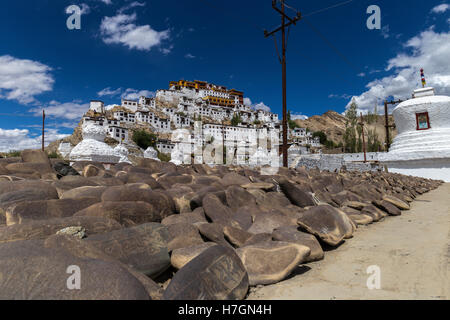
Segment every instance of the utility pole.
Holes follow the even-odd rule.
[[[360,121],[362,135],[363,143],[364,160],[364,164],[365,163],[367,162],[366,151],[365,139],[364,130],[364,125],[362,112],[360,113],[361,119],[361,123]]]
[[[389,151],[390,145],[390,128],[395,128],[395,125],[389,125],[389,121],[388,106],[389,104],[393,104],[392,105],[400,103],[404,101],[399,99],[398,101],[389,101],[385,100],[384,104],[385,114],[385,124],[386,138],[385,142],[386,146],[386,151]]]
[[[282,66],[283,107],[283,118],[282,122],[283,136],[283,146],[282,150],[283,156],[283,166],[288,168],[287,141],[287,128],[288,124],[287,119],[287,109],[286,86],[286,28],[295,23],[301,19],[301,13],[297,11],[297,17],[291,18],[285,14],[285,0],[279,0],[281,3],[281,10],[276,6],[277,0],[272,0],[272,8],[276,11],[281,15],[281,26],[270,32],[265,30],[264,34],[266,38],[272,35],[274,36],[277,32],[281,30],[282,42],[282,58],[278,57]],[[285,23],[287,19],[289,22]],[[276,45],[276,39],[274,40]]]
[[[45,137],[44,138],[45,134],[45,112],[43,109],[42,118],[42,151],[44,151]]]

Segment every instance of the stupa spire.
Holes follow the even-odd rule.
[[[426,82],[424,74],[424,70],[423,68],[420,70],[421,74],[422,87],[425,88]]]

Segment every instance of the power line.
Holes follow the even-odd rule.
[[[352,2],[356,0],[349,0],[347,1],[341,2],[336,4],[329,7],[328,7],[321,9],[315,11],[307,14],[302,17],[306,17],[320,13],[328,10],[342,6]]]
[[[341,52],[336,46],[334,46],[332,42],[327,39],[317,28],[308,21],[308,19],[303,19],[306,23],[322,40],[338,55],[339,55],[344,62],[358,73],[360,72],[357,67],[356,68],[351,61],[342,53]]]

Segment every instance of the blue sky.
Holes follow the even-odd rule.
[[[169,1],[99,0],[16,0],[0,2],[0,151],[38,146],[41,120],[39,116],[43,107],[47,113],[47,135],[50,141],[70,134],[92,99],[101,99],[107,104],[119,103],[121,96],[134,97],[167,88],[169,80],[203,80],[242,90],[256,108],[269,107],[273,112],[281,113],[281,70],[272,38],[264,38],[263,30],[279,26],[280,18],[271,7],[271,0],[220,1],[214,0]],[[344,2],[340,0],[308,1],[290,0],[287,4],[300,10],[306,18],[290,30],[288,45],[288,107],[293,114],[311,116],[331,110],[343,112],[354,95],[360,110],[370,110],[385,97],[407,98],[420,81],[418,70],[423,66],[429,85],[435,86],[439,94],[450,95],[450,7],[447,1],[355,0],[324,11],[319,10]],[[82,8],[81,30],[68,30],[66,8],[74,4]],[[370,30],[365,26],[369,15],[365,11],[370,4],[381,7],[381,30]]]

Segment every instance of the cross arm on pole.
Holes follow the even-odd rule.
[[[293,23],[295,25],[297,21],[301,19],[301,14],[302,13],[298,12],[296,17],[292,19],[278,8],[273,4],[272,5],[273,9],[275,10],[291,22],[291,24]]]
[[[266,38],[274,34],[284,28],[282,27],[284,26],[280,26],[274,30],[270,32],[269,32],[266,30],[264,30],[264,34]],[[301,17],[297,17],[299,18],[294,18],[294,20],[284,25],[286,26],[283,27],[287,27],[293,24],[301,19]]]

